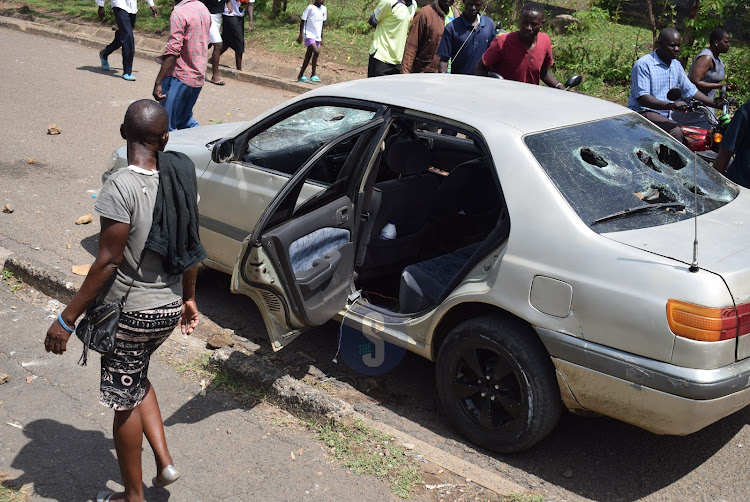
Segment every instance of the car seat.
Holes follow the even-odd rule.
[[[358,272],[360,279],[384,275],[400,270],[407,264],[413,263],[418,260],[422,249],[425,224],[438,189],[438,180],[436,176],[427,173],[430,166],[430,153],[425,143],[418,140],[406,140],[390,144],[384,153],[386,164],[399,177],[376,183],[369,204],[369,218],[367,224],[363,226],[363,231],[367,233],[367,239],[361,244],[366,247]],[[394,222],[397,230],[397,238],[392,240],[384,240],[380,238],[382,228],[390,222]]]

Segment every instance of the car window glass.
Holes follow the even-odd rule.
[[[272,125],[263,131],[250,138],[240,160],[254,166],[289,174],[293,173],[322,146],[330,140],[371,120],[377,112],[371,110],[364,110],[341,106],[316,106],[298,112]],[[327,185],[336,179],[335,173],[330,169],[319,169],[310,180]]]
[[[628,114],[599,121],[529,135],[525,139],[526,144],[542,167],[580,218],[597,232],[619,231],[661,225],[694,217],[694,189],[698,192],[698,214],[709,212],[733,200],[738,194],[737,189],[711,167],[680,143],[665,135],[657,128],[637,115]],[[671,203],[686,207],[634,212],[623,218],[615,218],[592,225],[594,221],[619,211],[660,203]]]

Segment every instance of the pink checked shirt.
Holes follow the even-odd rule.
[[[203,87],[208,59],[208,40],[211,18],[208,10],[204,4],[198,0],[183,0],[175,6],[170,18],[170,33],[165,51],[162,57],[169,55],[177,56],[176,64],[169,76],[173,76],[186,85],[192,87]]]

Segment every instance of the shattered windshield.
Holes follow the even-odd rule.
[[[273,125],[250,140],[248,146],[251,151],[274,151],[287,148],[291,145],[304,142],[321,144],[372,119],[376,112],[371,110],[363,110],[351,108],[334,106],[318,106],[301,111]]]
[[[695,154],[638,115],[628,114],[599,121],[529,135],[525,139],[526,144],[556,186],[581,219],[594,230],[601,233],[662,225],[693,217],[696,191],[698,214],[707,213],[733,200],[738,194],[738,189],[698,157],[696,165]],[[641,211],[642,206],[661,206]]]

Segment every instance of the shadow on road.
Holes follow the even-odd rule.
[[[87,71],[104,75],[115,77],[119,77],[117,70],[118,69],[111,66],[109,70],[105,70],[100,67],[102,66],[91,66],[85,65],[87,66],[82,66],[75,68],[78,70]]]
[[[475,449],[479,454],[469,452],[467,460],[491,470],[496,468],[495,459],[550,483],[592,500],[630,502],[653,494],[687,476],[730,442],[745,425],[750,424],[750,406],[690,436],[660,436],[606,417],[583,417],[566,413],[550,436],[531,449],[514,455],[501,455],[478,448],[453,431],[447,422],[435,386],[435,369],[433,363],[410,353],[406,354],[400,364],[387,375],[371,377],[356,373],[339,360],[338,365],[332,362],[337,349],[338,325],[330,324],[307,332],[274,356],[277,366],[298,379],[310,372],[311,363],[328,377],[347,383],[368,397],[353,405],[365,413],[373,409],[373,402],[413,422],[438,435],[466,446],[454,448],[454,454],[460,455]],[[262,354],[272,353],[261,317],[253,302],[242,295],[232,295],[229,291],[229,276],[205,268],[198,278],[198,296],[200,309],[221,325],[260,345]]]

